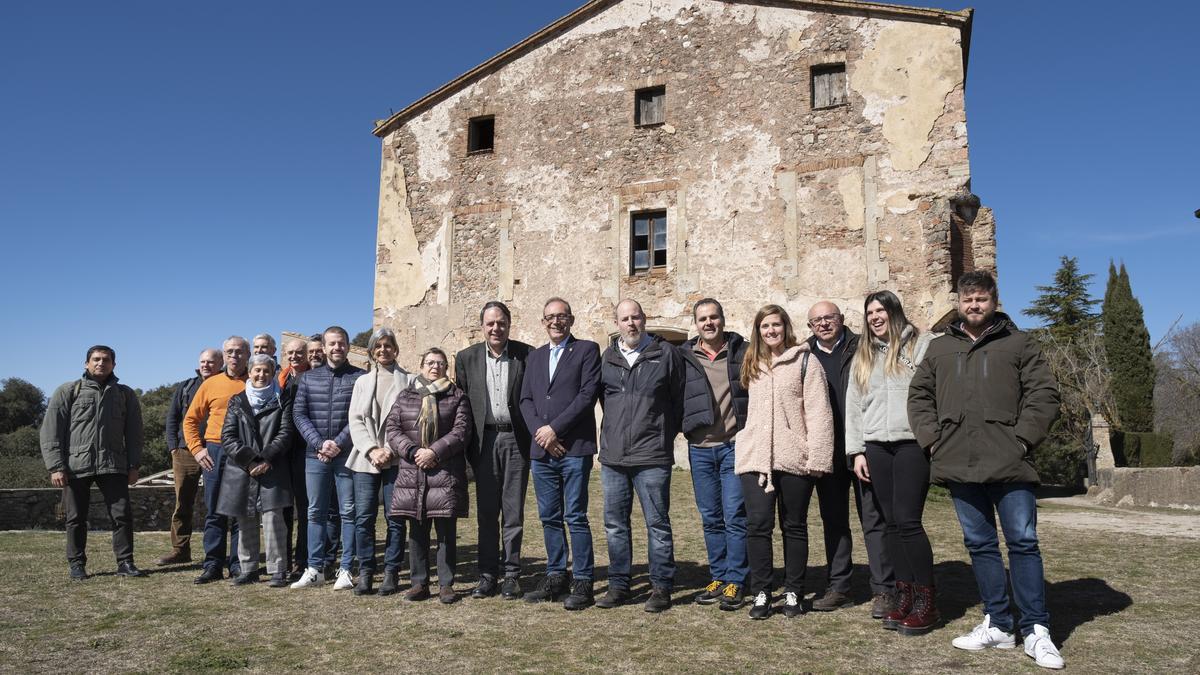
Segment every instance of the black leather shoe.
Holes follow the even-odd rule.
[[[194,579],[194,584],[205,584],[220,580],[223,576],[219,567],[206,567],[199,576]]]
[[[147,573],[141,570],[131,561],[126,561],[118,564],[116,575],[120,577],[127,577],[134,578],[147,576]]]
[[[273,588],[280,588],[289,585],[287,578],[286,573],[282,572],[277,572],[271,576],[268,587]]]
[[[358,582],[353,591],[353,595],[360,596],[369,594],[373,594],[373,575],[370,571],[360,570],[360,574]]]
[[[501,597],[506,600],[513,600],[520,599],[524,594],[521,588],[518,578],[514,576],[507,576],[503,581],[500,588]]]
[[[594,594],[592,581],[588,579],[579,579],[572,582],[570,594],[566,598],[563,603],[565,609],[571,611],[581,610],[594,605]]]
[[[529,603],[548,602],[552,602],[556,601],[566,593],[568,589],[568,578],[563,574],[552,574],[544,577],[540,580],[535,590],[525,595],[525,601]]]
[[[381,596],[388,596],[396,593],[398,589],[398,573],[395,571],[389,571],[385,570],[382,581],[377,593]]]
[[[477,584],[470,594],[472,598],[477,599],[489,598],[497,594],[497,584],[494,576],[487,574],[483,574],[480,578]]]
[[[628,601],[630,595],[628,589],[614,588],[610,587],[605,595],[595,601],[595,607],[603,609],[615,608],[624,604]]]
[[[663,587],[654,587],[644,606],[645,611],[651,613],[658,613],[666,610],[670,608],[672,604],[670,591]]]
[[[69,576],[71,580],[80,581],[85,580],[88,576],[85,568],[85,564],[81,562],[74,562],[70,564]]]
[[[259,579],[259,574],[257,570],[241,574],[231,579],[231,584],[237,586],[242,586],[256,583]]]

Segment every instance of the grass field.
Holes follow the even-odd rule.
[[[674,609],[659,615],[646,614],[638,604],[615,609],[567,613],[560,606],[465,598],[455,605],[403,602],[398,597],[357,597],[325,587],[298,591],[217,584],[194,587],[195,567],[157,569],[146,579],[117,579],[107,532],[92,532],[89,543],[91,580],[68,583],[61,532],[0,532],[0,672],[188,672],[221,670],[351,672],[415,671],[904,672],[1042,672],[1020,649],[969,654],[949,647],[950,638],[968,630],[981,618],[976,591],[952,507],[946,497],[931,496],[925,519],[934,547],[944,627],[922,637],[900,637],[870,620],[864,551],[855,528],[855,592],[861,604],[838,612],[759,622],[692,602],[708,579],[701,530],[686,472],[673,474],[673,520],[679,569]],[[1122,533],[1105,535],[1045,523],[1041,529],[1052,631],[1070,670],[1081,672],[1200,672],[1200,541]],[[530,493],[524,551],[527,572],[539,572],[544,559],[541,531]],[[470,590],[475,572],[474,523],[460,521],[460,594]],[[606,561],[598,479],[594,476],[591,511],[597,558],[597,593],[603,592]],[[809,598],[824,587],[824,554],[814,504],[808,580]],[[169,547],[166,532],[137,535],[138,561],[146,568]],[[635,567],[634,590],[642,600],[649,589],[644,563]],[[644,528],[635,522],[635,563],[645,561]]]

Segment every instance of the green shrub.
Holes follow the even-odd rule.
[[[1033,452],[1034,465],[1042,484],[1072,487],[1082,487],[1086,476],[1086,458],[1081,447],[1072,443],[1064,443],[1051,439],[1036,448]]]
[[[0,457],[40,457],[39,429],[26,425],[6,434],[0,435]]]
[[[1147,468],[1172,466],[1173,440],[1169,434],[1160,434],[1145,432],[1124,432],[1118,431],[1112,433],[1111,440],[1115,462],[1119,466]]]
[[[13,488],[47,488],[52,487],[49,481],[49,474],[41,457],[17,456],[0,455],[0,488],[6,489]]]

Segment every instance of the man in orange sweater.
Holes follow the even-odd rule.
[[[237,535],[236,523],[230,523],[228,518],[215,514],[222,472],[225,462],[221,446],[221,433],[229,399],[244,390],[247,377],[247,363],[251,347],[244,337],[232,336],[223,343],[225,370],[205,380],[198,388],[183,420],[183,430],[188,449],[201,467],[204,480],[204,496],[207,513],[204,525],[203,541],[205,552],[202,573],[195,579],[195,583],[202,584],[221,579],[227,562],[230,566],[231,577],[236,577],[239,572],[236,565]],[[228,557],[226,553],[226,535],[228,531],[230,543]]]

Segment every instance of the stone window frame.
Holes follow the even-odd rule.
[[[817,54],[810,57],[805,65],[808,76],[808,88],[810,111],[827,111],[849,106],[849,85],[851,73],[850,62],[846,51],[836,51]],[[816,79],[820,71],[833,69],[840,66],[844,75],[844,86],[843,97],[841,101],[830,105],[818,106],[815,99],[816,91]]]
[[[468,118],[465,139],[465,148],[467,156],[476,156],[494,154],[496,147],[496,114],[485,114],[473,115]],[[477,123],[491,121],[491,145],[487,147],[483,148],[472,149],[472,142]]]

